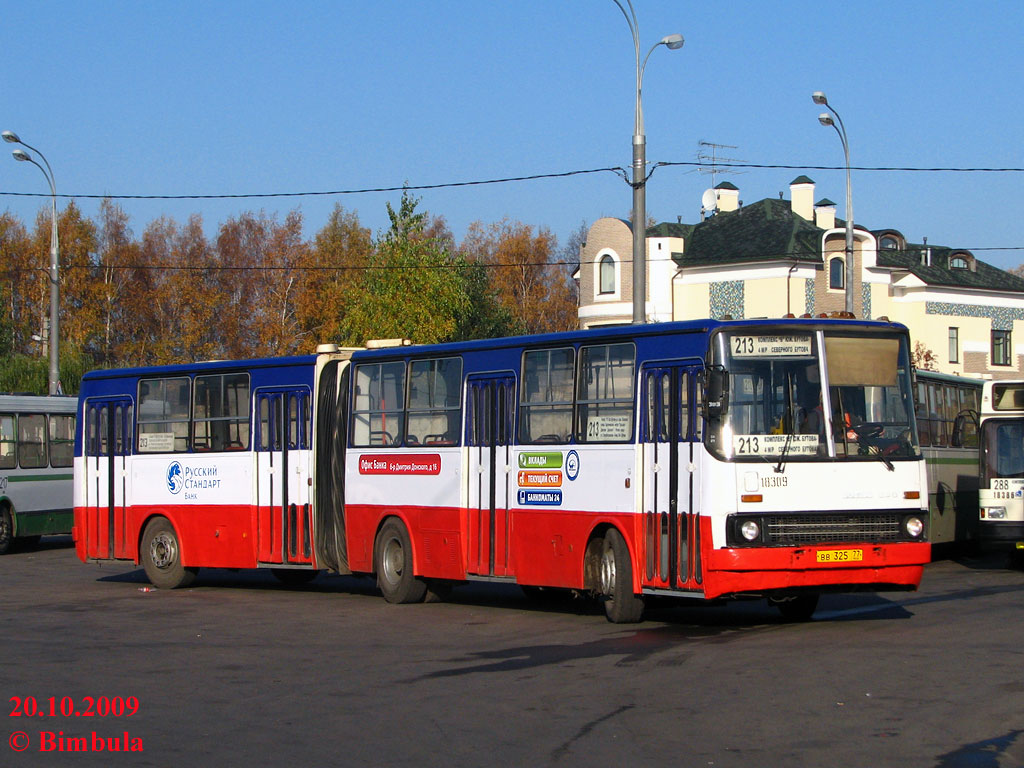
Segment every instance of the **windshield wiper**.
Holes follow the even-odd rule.
[[[867,438],[862,436],[854,429],[858,446],[863,449],[866,455],[873,455],[885,464],[888,471],[894,472],[894,465],[883,453],[879,447],[869,442]]]
[[[782,473],[785,468],[785,462],[793,437],[793,433],[789,432],[785,443],[780,455],[779,461],[774,468],[774,473]]]

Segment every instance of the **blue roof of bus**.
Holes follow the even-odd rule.
[[[822,318],[754,318],[741,320],[727,320],[705,319],[636,325],[610,326],[582,330],[423,345],[399,346],[356,350],[352,356],[353,360],[395,357],[417,354],[449,354],[515,347],[591,341],[596,338],[609,339],[628,339],[689,332],[694,333],[714,331],[724,327],[741,328],[773,327],[797,329],[811,327],[838,329],[847,328],[906,331],[905,326],[887,321]],[[208,361],[201,362],[117,369],[98,369],[86,373],[83,380],[160,375],[195,372],[278,367],[293,365],[313,365],[317,359],[317,354],[287,357]]]
[[[291,365],[311,365],[317,360],[316,355],[228,360],[204,361],[200,362],[113,369],[98,369],[87,372],[83,377],[83,381],[99,379],[144,376],[159,374],[164,375],[194,372],[198,370],[207,371],[232,370],[279,367]]]
[[[907,330],[902,324],[883,321],[822,318],[755,318],[740,320],[703,319],[634,325],[610,326],[573,331],[426,345],[417,345],[356,351],[353,355],[354,360],[370,357],[390,357],[426,353],[453,353],[502,348],[591,341],[596,338],[623,339],[658,336],[670,333],[714,331],[724,327],[747,328],[756,328],[768,325],[788,327],[794,330],[811,326],[831,328],[861,328],[877,330]]]

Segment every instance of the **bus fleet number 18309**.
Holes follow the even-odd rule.
[[[645,595],[706,599],[761,596],[792,618],[808,618],[823,591],[915,590],[930,556],[925,468],[917,434],[906,329],[886,322],[791,319],[774,321],[692,321],[426,346],[384,345],[355,350],[324,349],[312,356],[91,372],[83,379],[75,460],[75,539],[82,560],[123,559],[141,563],[157,587],[189,584],[199,567],[270,568],[288,582],[311,578],[319,570],[373,574],[389,602],[413,602],[467,580],[509,581],[533,593],[537,588],[574,590],[598,597],[612,622],[639,621]]]

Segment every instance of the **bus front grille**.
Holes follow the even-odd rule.
[[[810,545],[840,542],[893,542],[903,539],[902,515],[895,513],[869,514],[849,513],[831,514],[807,514],[773,515],[764,517],[764,531],[765,543],[772,545]]]

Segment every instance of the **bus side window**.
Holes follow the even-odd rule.
[[[972,411],[976,417],[979,412],[979,392],[977,388],[973,387],[961,387],[959,391],[960,397],[959,412],[968,411]],[[964,447],[977,448],[979,444],[977,425],[974,418],[968,416],[964,421],[963,443]]]
[[[575,353],[573,348],[532,350],[523,353],[521,382],[522,380],[519,434],[521,443],[552,444],[569,442],[572,431],[573,413],[573,388]]]
[[[17,466],[16,441],[16,417],[12,414],[2,414],[0,417],[0,469],[12,469]]]
[[[932,433],[930,423],[928,419],[928,391],[927,384],[922,381],[918,381],[915,402],[915,414],[918,425],[919,433],[919,442],[922,447],[927,447],[931,445],[932,441]]]
[[[74,449],[74,434],[75,418],[71,415],[50,415],[49,439],[50,443],[50,464],[54,467],[69,467],[73,465]]]
[[[46,445],[47,422],[44,414],[23,415],[18,418],[18,457],[20,466],[24,468],[38,468],[47,466]]]

